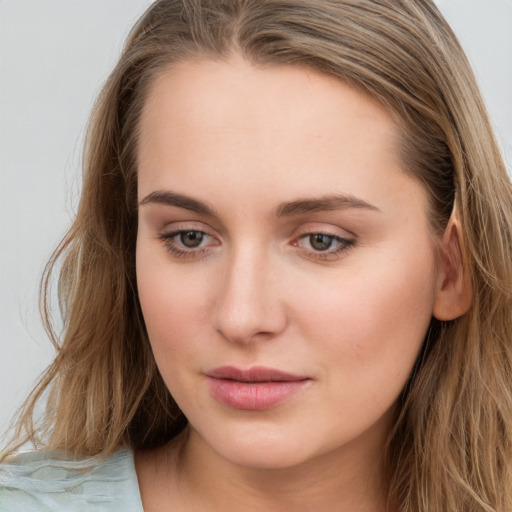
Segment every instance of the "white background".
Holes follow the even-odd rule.
[[[80,184],[80,163],[82,136],[93,101],[118,55],[130,27],[149,4],[149,0],[0,0],[0,432],[6,428],[10,417],[52,357],[53,349],[44,335],[38,315],[38,282],[45,263],[72,218]],[[446,15],[465,47],[479,79],[510,169],[512,165],[512,0],[438,0],[438,5]]]

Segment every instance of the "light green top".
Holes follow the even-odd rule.
[[[0,464],[0,512],[143,512],[142,504],[134,465],[133,452],[125,447],[109,457],[96,456],[73,461],[61,454],[49,452],[35,452],[19,455],[12,461]]]

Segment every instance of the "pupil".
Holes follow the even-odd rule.
[[[180,240],[183,245],[190,248],[198,247],[201,243],[203,239],[203,233],[196,231],[188,231],[190,232],[180,233]]]
[[[333,237],[328,235],[319,234],[310,235],[310,243],[312,247],[316,250],[321,251],[325,251],[331,247],[333,241]]]

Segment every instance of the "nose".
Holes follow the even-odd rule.
[[[215,309],[215,326],[218,332],[226,339],[231,342],[244,343],[257,339],[270,339],[281,333],[287,325],[287,316],[283,298],[280,293],[280,284],[277,275],[278,271],[267,256],[247,248],[236,252],[226,264],[226,269]]]

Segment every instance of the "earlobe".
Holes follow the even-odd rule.
[[[448,321],[460,317],[468,311],[472,302],[472,285],[468,270],[465,263],[462,230],[458,216],[455,211],[451,217],[444,234],[440,251],[439,264],[436,288],[436,294],[433,311],[433,316],[440,321]]]

